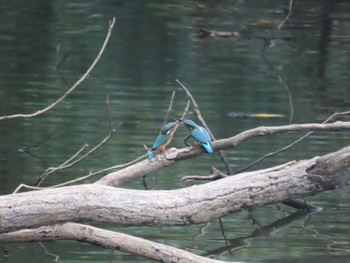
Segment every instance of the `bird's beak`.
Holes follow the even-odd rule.
[[[180,119],[177,118],[176,121],[181,123],[184,124],[184,120]]]

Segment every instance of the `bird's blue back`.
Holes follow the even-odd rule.
[[[165,135],[161,134],[156,138],[156,139],[152,147],[152,150],[154,150],[158,148],[164,144],[168,139],[170,135],[168,134]]]
[[[199,141],[209,154],[213,152],[213,150],[210,143],[211,142],[211,138],[207,130],[203,127],[198,125],[191,120],[185,120],[184,123],[192,129],[191,134],[192,137],[197,141]]]
[[[211,138],[208,132],[204,127],[199,126],[192,130],[191,134],[194,139],[202,143],[209,142],[211,141]]]

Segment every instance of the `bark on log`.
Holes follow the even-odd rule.
[[[129,253],[145,257],[163,262],[167,262],[178,263],[182,262],[195,263],[223,263],[223,261],[216,260],[196,255],[186,251],[166,245],[150,241],[140,238],[121,233],[105,230],[90,226],[74,223],[65,223],[63,224],[57,224],[54,226],[45,226],[34,229],[21,230],[4,234],[0,234],[0,243],[17,242],[47,241],[62,240],[73,240],[96,245],[113,250],[120,250]]]
[[[336,152],[321,157],[295,162],[291,162],[281,166],[258,171],[240,174],[209,183],[177,190],[163,191],[151,191],[120,189],[96,184],[73,186],[10,195],[0,196],[0,234],[21,229],[58,223],[84,221],[113,222],[121,224],[146,225],[185,225],[203,223],[245,209],[264,206],[268,204],[280,202],[287,199],[312,195],[322,191],[331,190],[349,184],[350,172],[350,145]]]

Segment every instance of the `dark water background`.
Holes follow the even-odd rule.
[[[209,126],[217,138],[225,138],[261,125],[283,125],[291,123],[321,122],[335,112],[350,110],[349,84],[350,54],[350,1],[294,1],[293,14],[280,31],[275,30],[288,13],[289,1],[43,1],[2,1],[0,3],[0,115],[33,112],[46,106],[60,96],[84,73],[96,56],[106,35],[109,19],[116,17],[116,26],[103,56],[87,80],[66,99],[51,111],[37,118],[0,121],[0,194],[9,194],[21,183],[32,184],[48,166],[57,166],[69,158],[85,143],[92,146],[100,142],[109,132],[105,101],[109,94],[114,123],[123,123],[118,132],[108,144],[75,167],[50,176],[42,186],[57,184],[103,168],[130,161],[145,153],[144,144],[150,147],[162,124],[172,91],[177,91],[170,118],[179,117],[188,101],[186,96],[174,79],[179,79],[194,95]],[[217,259],[252,262],[350,262],[350,193],[348,188],[321,194],[305,199],[324,210],[311,216],[300,214],[288,215],[294,211],[284,206],[270,206],[255,210],[254,215],[262,228],[248,220],[246,211],[222,218],[222,226],[218,219],[204,225],[153,228],[110,225],[105,227],[181,248],[203,255],[212,255]],[[349,145],[350,132],[315,133],[301,144],[258,165],[257,169],[327,153]],[[152,262],[139,257],[70,241],[60,241],[45,244],[48,251],[59,256],[60,262]],[[176,164],[159,172],[157,185],[149,175],[147,182],[149,189],[175,189],[191,185],[180,180],[182,176],[191,174],[208,175],[211,166],[224,169],[219,157],[215,154]],[[265,154],[289,144],[302,134],[288,134],[255,139],[226,152],[234,169],[239,169]],[[55,257],[49,254],[37,243],[8,244],[9,258],[1,257],[0,262],[55,262]],[[241,36],[226,38],[198,38],[200,28],[221,31],[237,31]],[[235,113],[251,114],[260,113],[285,115],[278,118],[238,118]],[[181,147],[186,131],[180,129],[171,146]],[[30,151],[39,159],[18,150],[46,141]],[[143,189],[142,179],[127,184],[128,188]],[[61,75],[54,69],[66,57],[60,68]],[[265,46],[265,50],[262,57],[261,49]],[[270,35],[274,38],[267,43]]]

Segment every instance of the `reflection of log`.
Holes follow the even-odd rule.
[[[163,191],[147,191],[122,189],[96,184],[73,186],[10,195],[0,196],[0,233],[20,229],[70,221],[88,221],[113,222],[122,224],[145,225],[186,225],[206,222],[245,209],[264,206],[268,204],[280,202],[289,198],[294,198],[311,195],[324,191],[341,187],[350,182],[350,146],[324,156],[296,162],[291,162],[280,166],[258,171],[240,174],[209,183],[177,190]]]
[[[257,228],[253,233],[248,236],[234,239],[229,239],[229,245],[210,251],[205,256],[221,254],[220,255],[240,248],[249,246],[251,241],[257,238],[271,236],[280,231],[288,227],[296,221],[305,218],[311,214],[305,212],[299,211],[281,219],[277,220],[270,224],[266,226]]]

